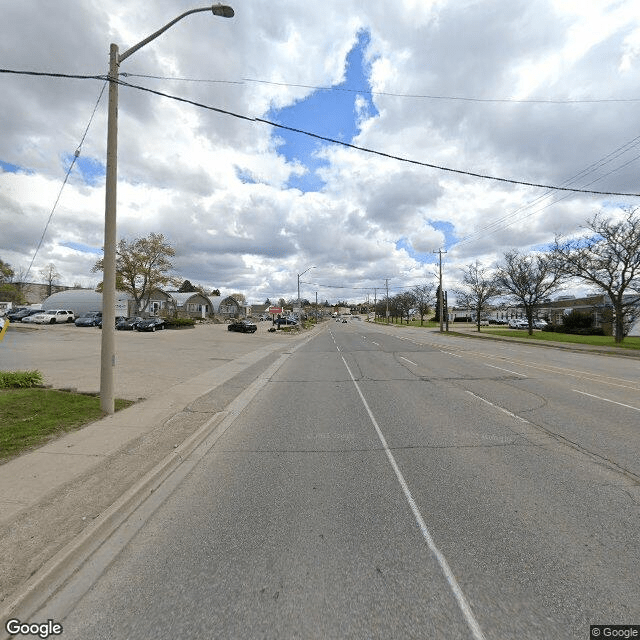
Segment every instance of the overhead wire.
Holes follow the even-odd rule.
[[[27,269],[24,277],[25,281],[29,274],[44,239],[50,223],[61,197],[63,191],[67,183],[72,170],[81,152],[82,146],[86,137],[97,110],[107,84],[105,81],[101,90],[95,104],[90,118],[74,154],[63,181],[47,221],[28,268]]]
[[[548,191],[528,203],[480,228],[456,242],[454,246],[458,247],[509,227],[528,218],[537,213],[567,198],[571,194],[566,194],[556,198],[551,202],[525,215],[516,218],[516,215],[555,195],[553,191]],[[563,185],[570,184],[580,178],[585,177],[640,145],[640,135],[618,147],[562,183]],[[631,159],[588,182],[580,186],[584,187],[589,186],[620,170],[639,159],[640,154]]]
[[[215,112],[247,121],[263,123],[273,127],[314,138],[322,141],[401,162],[429,168],[444,172],[520,186],[593,195],[640,197],[640,193],[632,193],[592,190],[582,189],[507,178],[444,166],[395,155],[349,143],[298,128],[289,126],[262,118],[247,116],[192,100],[127,82],[119,78],[118,84],[135,89]],[[104,76],[65,74],[0,69],[0,73],[8,73],[67,78],[108,80],[108,76]]]
[[[205,79],[130,73],[132,72],[122,72],[121,76],[126,77],[198,83],[204,83],[238,85],[249,83],[261,84],[291,88],[302,88],[317,91],[341,92],[368,95],[448,101],[457,101],[483,103],[546,104],[558,105],[565,104],[571,105],[578,104],[611,103],[640,102],[640,98],[587,98],[565,99],[541,98],[481,98],[470,96],[460,96],[425,94],[411,94],[407,93],[375,91],[368,89],[355,89],[338,86],[327,86],[266,80],[251,78],[244,78],[236,80]]]

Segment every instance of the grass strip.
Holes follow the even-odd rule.
[[[86,425],[103,417],[99,397],[48,389],[34,388],[0,389],[0,462],[4,462],[13,457],[42,445],[55,438]],[[134,402],[116,399],[115,405],[116,411],[131,405]]]
[[[517,338],[522,338],[543,341],[548,341],[579,344],[584,344],[596,346],[616,347],[630,349],[640,349],[640,337],[626,337],[622,343],[616,343],[612,336],[585,336],[561,333],[540,331],[535,331],[530,337],[527,330],[508,329],[497,329],[482,327],[482,333],[493,335]]]

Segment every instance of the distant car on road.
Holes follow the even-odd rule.
[[[138,331],[150,331],[154,332],[157,330],[161,330],[165,328],[165,323],[164,319],[157,317],[150,318],[144,319],[136,323],[135,328]]]
[[[257,329],[257,325],[249,320],[238,320],[234,321],[228,325],[228,331],[242,332],[249,333],[254,333]]]
[[[98,326],[101,322],[102,316],[102,312],[96,311],[91,311],[93,312],[88,312],[79,317],[75,321],[75,326],[80,327],[93,327]]]

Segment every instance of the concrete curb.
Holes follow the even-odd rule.
[[[14,637],[7,634],[5,626],[6,621],[13,618],[28,622],[33,615],[51,599],[76,572],[127,520],[164,482],[206,442],[207,438],[212,437],[202,455],[211,448],[253,397],[251,390],[261,388],[292,354],[318,334],[326,325],[320,324],[299,342],[287,350],[229,405],[230,409],[216,413],[171,453],[163,459],[90,524],[87,528],[51,558],[12,596],[11,603],[0,612],[1,627],[0,640],[9,640]],[[226,426],[216,434],[216,430],[226,422]],[[239,401],[242,408],[232,408]]]

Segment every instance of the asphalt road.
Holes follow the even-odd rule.
[[[589,624],[640,624],[640,366],[637,360],[459,339],[416,331],[398,331],[354,322],[333,324],[283,361],[255,390],[235,420],[191,469],[141,514],[131,534],[113,542],[95,584],[89,565],[37,618],[61,621],[65,638],[394,638],[589,639]]]

